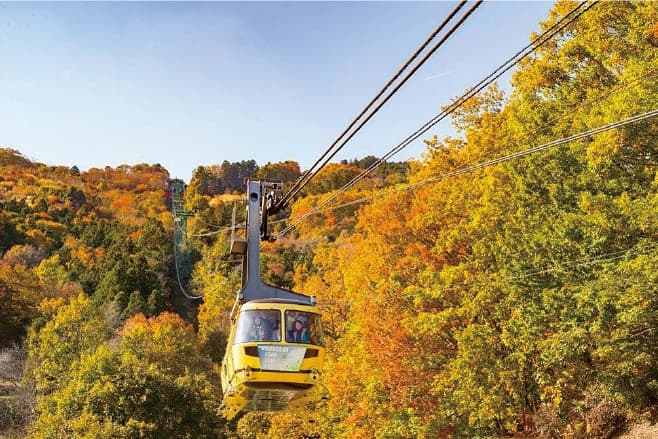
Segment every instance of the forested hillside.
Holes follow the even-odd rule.
[[[274,243],[263,243],[261,265],[265,282],[319,297],[328,351],[322,379],[331,397],[311,425],[292,413],[252,412],[228,423],[218,415],[222,395],[217,374],[229,327],[228,316],[240,284],[240,263],[229,254],[229,232],[234,203],[240,203],[246,177],[293,183],[303,175],[295,159],[258,166],[257,158],[197,168],[187,186],[184,200],[191,266],[186,291],[203,299],[187,300],[178,286],[174,253],[171,181],[166,168],[146,164],[80,171],[74,164],[55,167],[33,162],[11,148],[0,151],[0,437],[63,438],[284,438],[473,438],[478,437],[611,438],[640,420],[655,422],[658,411],[658,86],[658,4],[654,2],[599,2],[518,65],[508,95],[494,84],[452,112],[456,136],[426,138],[427,152],[415,162],[386,163],[346,192],[339,190],[378,159],[370,157],[328,165],[275,221],[276,233],[332,196],[325,209],[305,218]],[[559,2],[541,25],[546,30],[573,8],[573,3]]]

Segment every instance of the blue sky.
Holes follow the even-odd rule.
[[[142,163],[162,164],[172,175],[188,181],[195,167],[251,159],[260,164],[294,159],[307,170],[455,5],[455,1],[413,2],[0,2],[0,146],[17,149],[30,159],[51,165],[77,166],[81,169]],[[334,159],[384,155],[456,97],[490,73],[529,42],[530,35],[546,17],[553,2],[535,1],[486,1]],[[420,158],[424,148],[420,139],[392,159]],[[428,132],[443,137],[453,132],[446,121]]]

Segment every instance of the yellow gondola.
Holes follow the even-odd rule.
[[[261,410],[274,411],[301,408],[309,402],[323,399],[327,396],[321,381],[321,374],[325,353],[320,313],[313,297],[264,284],[259,276],[259,234],[267,239],[267,209],[263,190],[277,186],[270,183],[249,181],[248,186],[248,203],[246,240],[233,238],[230,251],[243,255],[243,284],[231,315],[231,330],[226,351],[221,368],[221,379],[223,391],[222,414],[228,419],[235,417],[239,412]],[[262,224],[256,220],[260,216],[264,218]]]

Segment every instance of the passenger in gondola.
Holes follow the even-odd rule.
[[[255,340],[260,341],[271,341],[273,332],[273,324],[262,312],[258,312],[254,323],[255,333]]]
[[[310,339],[308,331],[300,320],[295,320],[293,324],[293,328],[289,332],[288,342],[305,343],[309,343]]]
[[[249,328],[242,335],[241,342],[247,342],[256,341],[258,340],[258,336],[256,326],[253,324],[249,326]]]

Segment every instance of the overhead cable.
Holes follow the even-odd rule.
[[[412,189],[460,175],[519,158],[523,158],[535,153],[557,146],[577,140],[589,137],[612,129],[619,128],[654,117],[658,116],[658,109],[651,111],[580,133],[567,137],[556,140],[531,148],[477,164],[465,167],[414,183],[398,187],[387,191],[383,191],[373,195],[332,207],[325,210],[333,210],[365,202],[374,199],[400,192],[405,192]]]
[[[515,285],[519,280],[524,279],[541,276],[553,272],[566,272],[573,271],[580,267],[602,265],[606,263],[631,257],[646,255],[652,255],[658,248],[658,244],[649,244],[631,247],[626,249],[585,258],[575,261],[568,261],[561,265],[555,265],[544,269],[529,273],[515,276],[500,276],[488,275],[485,279],[477,278],[471,278],[456,282],[449,286],[434,290],[438,294],[457,291],[457,286],[470,287],[490,287],[494,284]],[[404,299],[425,298],[429,297],[426,292],[417,292],[404,294]],[[395,295],[382,298],[385,303],[393,303],[393,301],[401,299],[399,295]],[[336,302],[328,302],[324,299],[322,304],[335,305],[339,304]]]
[[[481,4],[483,0],[478,0],[418,62],[405,76],[382,100],[374,109],[370,110],[373,105],[383,96],[386,91],[420,54],[437,35],[454,17],[467,1],[461,1],[436,29],[432,32],[428,38],[414,53],[407,61],[341,134],[311,167],[277,203],[276,208],[280,209],[286,206],[308,183],[351,139],[381,108],[399,89],[436,51]],[[365,117],[361,122],[358,121]]]
[[[192,295],[187,292],[184,287],[180,275],[178,251],[176,244],[174,244],[174,262],[176,275],[176,279],[180,290],[184,297],[190,300],[196,300],[201,299],[204,295]]]
[[[301,218],[281,231],[277,236],[285,234],[306,218],[320,210],[338,196],[348,190],[372,172],[389,158],[401,151],[435,125],[463,105],[483,89],[488,86],[527,56],[539,48],[557,33],[574,21],[598,2],[600,0],[595,0],[585,7],[586,2],[580,3],[569,12],[560,20],[506,61],[460,97],[456,101],[420,127],[396,146],[336,192],[308,212]]]

